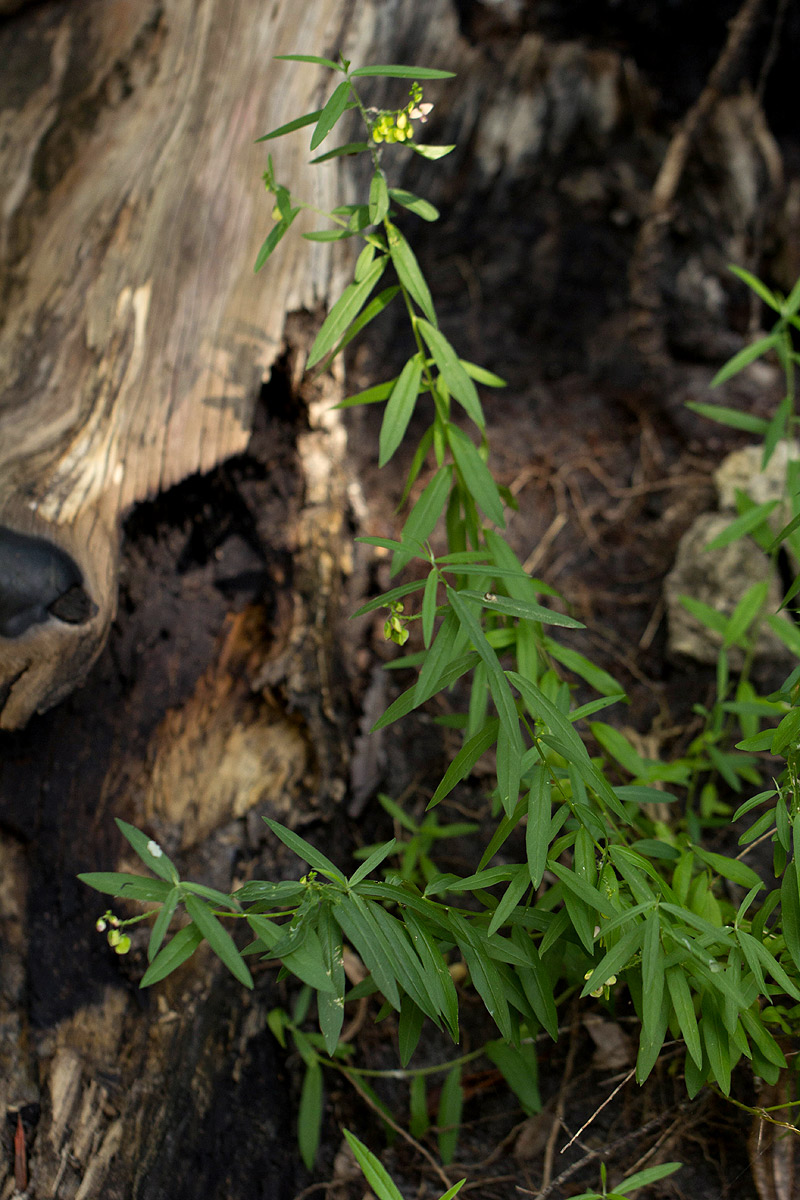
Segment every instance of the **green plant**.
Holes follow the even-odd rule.
[[[680,1163],[667,1163],[638,1172],[624,1180],[612,1191],[607,1191],[607,1176],[605,1164],[600,1164],[602,1192],[591,1191],[582,1193],[573,1200],[626,1200],[636,1190],[667,1177],[682,1167]]]
[[[307,364],[321,370],[396,299],[408,315],[410,357],[398,375],[345,400],[342,406],[385,403],[379,441],[381,466],[398,450],[418,405],[429,422],[413,453],[402,503],[424,482],[396,539],[361,538],[390,553],[393,576],[414,562],[422,574],[365,603],[358,613],[386,609],[386,637],[402,647],[418,627],[421,646],[398,662],[419,674],[374,726],[381,729],[444,692],[466,697],[450,723],[462,731],[463,743],[429,801],[432,810],[494,749],[498,784],[493,794],[494,831],[468,876],[439,872],[433,857],[443,826],[412,821],[390,797],[382,802],[411,837],[400,849],[393,840],[372,849],[349,877],[309,842],[271,820],[266,824],[310,869],[300,879],[250,882],[229,895],[183,880],[156,842],[123,821],[117,824],[154,878],[110,873],[83,874],[82,880],[109,895],[156,904],[143,987],[165,978],[206,940],[237,979],[252,987],[246,955],[277,959],[315,995],[319,1035],[301,1029],[306,1010],[273,1019],[277,1037],[289,1032],[307,1067],[302,1101],[307,1128],[318,1128],[322,1105],[322,1054],[341,1066],[340,1036],[346,1003],[376,990],[384,998],[383,1014],[396,1011],[402,1061],[409,1063],[426,1017],[458,1041],[458,995],[450,967],[459,958],[502,1037],[490,1054],[521,1099],[537,1033],[558,1037],[557,1001],[576,996],[610,1004],[625,986],[641,1022],[636,1077],[641,1084],[654,1068],[667,1036],[684,1041],[684,1082],[691,1097],[710,1081],[729,1094],[732,1068],[745,1056],[759,1076],[774,1083],[787,1061],[772,1029],[797,1028],[793,1002],[800,1002],[800,895],[796,862],[800,847],[800,665],[773,697],[759,699],[745,677],[733,693],[727,651],[736,644],[751,652],[764,589],[752,589],[730,619],[705,610],[700,618],[722,635],[715,704],[704,713],[705,729],[680,760],[645,759],[620,729],[595,717],[626,697],[613,677],[569,645],[569,631],[582,627],[553,588],[526,573],[505,537],[505,507],[513,501],[491,474],[486,424],[477,386],[501,387],[501,378],[460,357],[439,326],[434,302],[416,257],[396,222],[402,208],[430,221],[439,216],[429,201],[389,185],[382,156],[390,145],[435,161],[453,147],[417,144],[413,124],[428,114],[419,80],[445,79],[449,73],[399,65],[351,69],[348,61],[286,56],[327,67],[342,78],[323,107],[265,135],[265,140],[312,126],[312,152],[350,109],[361,114],[366,138],[319,155],[314,161],[365,153],[373,166],[368,200],[322,214],[333,226],[303,235],[312,240],[362,240],[353,279],[322,323]],[[749,785],[761,789],[741,802],[733,820],[763,809],[741,840],[745,847],[768,836],[774,840],[775,887],[742,860],[703,847],[703,830],[726,811],[716,792],[718,780],[735,793]],[[258,254],[256,270],[264,265],[305,204],[278,182],[271,157],[263,180],[275,201],[275,224]],[[370,76],[413,80],[408,102],[392,112],[367,108],[358,89]],[[784,304],[768,346],[782,357],[793,398],[791,327],[798,326],[799,286]],[[370,972],[366,982],[347,992],[342,958],[346,940]],[[792,400],[775,423],[737,422],[765,434],[768,448],[794,421]],[[729,534],[765,536],[767,510],[753,516],[743,500],[743,514]],[[517,829],[526,848],[518,861],[490,865]],[[222,922],[245,924],[254,940],[241,952]],[[450,1113],[460,1111],[460,1077],[450,1065]],[[370,877],[399,851],[402,867],[379,881]],[[755,357],[751,346],[719,374],[722,380]],[[645,1172],[620,1185],[619,1194],[658,1177]],[[764,789],[759,766],[766,751],[773,782]],[[165,941],[179,908],[189,921]],[[800,634],[778,632],[800,657]],[[576,680],[595,696],[575,704]],[[303,1157],[313,1162],[317,1139],[309,1134]],[[679,815],[670,823],[659,814],[671,802]],[[800,525],[798,516],[781,533],[791,538]],[[733,750],[733,720],[745,736]],[[388,271],[395,281],[372,295]]]

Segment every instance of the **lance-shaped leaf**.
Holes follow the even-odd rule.
[[[384,270],[386,263],[386,256],[381,256],[369,269],[362,280],[347,287],[328,315],[318,333],[308,358],[307,369],[311,368],[325,356],[341,338],[349,325],[357,316]]]
[[[152,928],[147,951],[148,962],[152,962],[160,949],[181,896],[180,887],[176,886],[170,892],[166,898],[157,916]]]
[[[323,854],[294,832],[271,819],[264,817],[264,821],[275,835],[290,849],[308,864],[341,884],[346,885],[346,878],[340,870]]]
[[[420,389],[423,366],[421,355],[417,354],[407,361],[398,378],[387,403],[382,422],[379,439],[379,466],[383,467],[391,458],[402,441],[413,412]]]
[[[330,905],[324,904],[321,908],[318,931],[325,969],[333,985],[333,993],[319,992],[317,998],[318,1018],[327,1053],[332,1056],[337,1046],[344,1019],[344,999],[345,979],[341,930],[333,918]]]
[[[262,268],[285,234],[299,212],[300,208],[294,208],[287,219],[280,220],[273,228],[263,243],[258,253],[254,266],[254,272],[257,273]]]
[[[162,902],[170,892],[170,883],[161,879],[154,879],[129,873],[103,872],[80,873],[77,877],[83,883],[104,894],[147,902]]]
[[[428,483],[409,514],[402,531],[403,541],[410,544],[408,548],[401,548],[393,557],[390,575],[394,575],[411,560],[415,551],[410,546],[424,543],[435,527],[444,509],[449,492],[452,473],[452,467],[442,466]]]
[[[688,1051],[698,1068],[702,1067],[703,1058],[701,1041],[690,988],[685,971],[681,966],[670,966],[666,972],[667,984],[674,1012]]]
[[[369,197],[369,218],[371,224],[379,224],[389,212],[389,194],[385,176],[379,168],[374,172],[371,183]]]
[[[465,370],[451,344],[438,329],[423,319],[419,319],[417,325],[435,361],[447,388],[481,430],[485,429],[485,419],[475,385]]]
[[[235,944],[226,930],[204,902],[193,894],[187,894],[184,899],[185,906],[194,923],[208,942],[212,949],[237,980],[249,988],[253,987],[252,977]]]
[[[495,742],[499,726],[498,718],[490,718],[474,736],[467,741],[452,761],[427,807],[429,811],[449,794],[462,779],[466,777],[482,756]]]
[[[298,1115],[298,1144],[304,1164],[309,1171],[313,1169],[319,1144],[323,1110],[323,1085],[322,1070],[318,1061],[313,1061],[307,1065],[302,1087]]]
[[[399,279],[418,306],[429,320],[435,325],[437,321],[430,291],[411,247],[395,225],[387,222],[389,243],[389,252]]]
[[[116,818],[115,823],[144,864],[156,875],[170,884],[176,884],[180,881],[177,869],[158,844],[144,833],[121,819]]]
[[[462,589],[462,594],[480,602],[484,608],[520,619],[533,621],[543,624],[550,624],[570,628],[586,628],[583,624],[574,618],[551,610],[534,602],[501,596],[490,593],[480,593]],[[620,692],[618,685],[614,690]]]
[[[378,1158],[374,1155],[348,1130],[344,1130],[344,1135],[370,1187],[379,1200],[402,1200],[404,1199]]]
[[[746,366],[777,346],[779,341],[779,334],[773,333],[745,347],[730,359],[717,373],[711,381],[710,387],[715,387],[726,381],[742,370]]]
[[[297,118],[279,127],[256,139],[256,143],[273,139],[315,123],[319,118],[322,112],[320,109]]]
[[[394,201],[428,222],[436,221],[440,214],[432,203],[404,189],[390,188],[389,195]]]
[[[381,77],[404,78],[416,80],[426,80],[454,78],[456,73],[443,70],[398,64],[391,64],[387,65],[373,65],[356,69],[351,72],[351,77]]]
[[[399,1011],[400,1002],[395,969],[391,954],[373,916],[362,898],[355,894],[340,898],[333,908],[333,916],[371,974],[377,986],[391,1006]]]
[[[448,422],[447,429],[447,440],[459,471],[469,492],[487,517],[500,527],[505,528],[503,506],[497,486],[489,470],[472,441],[463,431]]]
[[[453,1160],[459,1136],[463,1106],[463,1092],[461,1084],[461,1064],[456,1064],[448,1072],[441,1091],[437,1116],[439,1153],[443,1163],[448,1164]]]
[[[350,93],[350,84],[344,80],[334,91],[321,112],[311,139],[310,150],[314,151],[336,124],[346,109]]]
[[[192,923],[177,932],[161,950],[145,973],[139,987],[144,988],[162,980],[188,959],[192,955],[203,940],[203,935],[196,924]]]
[[[526,852],[528,869],[531,882],[536,889],[540,886],[545,871],[550,840],[551,796],[550,784],[544,766],[540,764],[534,768],[532,785],[529,792],[527,803],[528,818],[526,829]]]

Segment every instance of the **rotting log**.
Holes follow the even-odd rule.
[[[300,30],[296,5],[284,0],[268,6],[260,2],[88,0],[81,4],[46,4],[21,12],[0,28],[0,129],[0,176],[5,181],[0,233],[3,326],[0,335],[0,529],[45,540],[18,543],[11,557],[0,540],[0,617],[7,608],[26,628],[0,630],[0,728],[15,728],[65,695],[83,678],[105,642],[116,607],[119,514],[197,471],[205,471],[246,448],[257,393],[281,346],[286,312],[326,303],[337,268],[329,247],[289,239],[265,279],[253,275],[252,262],[271,221],[271,204],[258,183],[267,155],[254,140],[269,129],[321,103],[328,83],[316,69],[271,61],[298,48],[354,44],[356,54],[369,43],[371,5],[357,18],[345,3],[304,3]],[[325,207],[337,188],[337,170],[310,171],[304,141],[293,139],[280,148],[283,171],[300,194]],[[49,592],[64,575],[42,560],[66,553],[85,598],[58,611]]]

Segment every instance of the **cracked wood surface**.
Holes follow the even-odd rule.
[[[236,2],[90,0],[80,4],[47,4],[23,11],[0,28],[0,57],[6,65],[0,84],[0,175],[5,183],[0,223],[0,266],[4,279],[0,341],[0,526],[46,538],[68,552],[79,567],[95,614],[82,621],[41,620],[18,638],[0,638],[0,727],[17,728],[35,711],[52,705],[81,679],[103,645],[116,606],[117,517],[134,503],[246,449],[258,389],[280,349],[286,312],[325,304],[337,269],[329,247],[288,238],[266,277],[251,271],[257,250],[271,223],[271,203],[258,182],[267,154],[254,139],[297,114],[321,105],[329,85],[322,72],[271,60],[304,44],[318,48],[363,38],[343,3],[304,3],[301,33],[292,0]],[[310,170],[303,137],[281,144],[281,170],[299,194],[324,207],[333,201],[338,170]]]

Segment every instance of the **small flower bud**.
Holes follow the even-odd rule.
[[[106,921],[101,917],[96,922],[95,929],[96,927],[97,932],[102,933],[106,931],[107,925]]]

